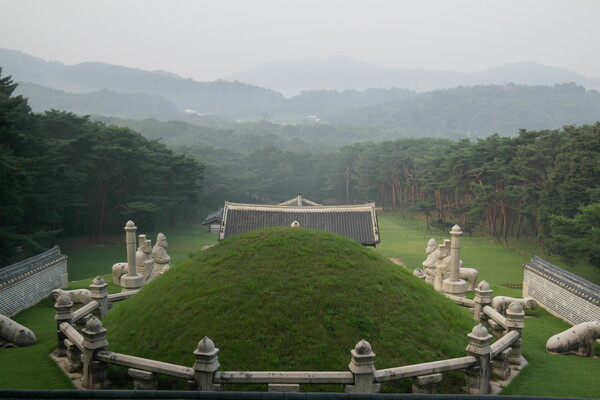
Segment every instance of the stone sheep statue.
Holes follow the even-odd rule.
[[[79,303],[84,305],[88,304],[91,300],[91,294],[90,290],[86,289],[66,290],[58,289],[54,289],[51,293],[52,298],[56,301],[57,298],[62,294],[66,294],[70,299],[74,303]]]
[[[36,336],[32,331],[7,317],[0,314],[0,347],[10,347],[19,346],[19,347],[32,345],[36,343]]]
[[[121,262],[114,264],[112,267],[112,272],[113,284],[120,286],[120,282],[121,276],[127,274],[128,270],[128,266],[126,262]]]
[[[527,297],[522,299],[505,296],[497,296],[493,298],[491,306],[494,310],[503,315],[510,305],[511,303],[516,302],[522,306],[523,310],[528,309],[535,309],[538,305],[537,301],[531,297]]]
[[[600,338],[600,321],[592,321],[579,324],[572,327],[559,334],[553,336],[547,341],[546,350],[551,353],[566,355],[575,355],[585,357],[594,357],[594,341]]]
[[[467,284],[467,291],[473,291],[475,288],[477,284],[478,275],[478,271],[476,269],[472,268],[459,268],[459,279],[463,279]]]

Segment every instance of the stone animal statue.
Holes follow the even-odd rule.
[[[467,285],[467,290],[472,292],[475,288],[477,284],[478,275],[478,271],[476,269],[470,268],[459,268],[459,279],[462,279],[466,281]]]
[[[494,310],[503,315],[504,315],[511,303],[516,302],[522,306],[523,310],[528,309],[535,309],[538,305],[537,301],[531,297],[521,298],[523,299],[504,296],[497,296],[493,298],[491,306]]]
[[[116,285],[120,286],[120,277],[128,273],[128,266],[126,262],[119,262],[121,263],[117,263],[112,266],[112,273],[113,283]]]
[[[0,347],[10,347],[19,346],[19,347],[32,345],[36,343],[36,336],[32,331],[7,317],[0,314]]]
[[[600,321],[592,321],[579,324],[572,327],[559,334],[553,336],[547,341],[546,350],[551,353],[566,355],[575,355],[585,357],[594,357],[594,341],[600,338]]]
[[[74,303],[79,303],[84,305],[88,304],[91,300],[91,294],[90,290],[86,289],[66,290],[58,289],[54,289],[51,293],[52,298],[56,301],[57,298],[62,294],[66,294],[70,299]]]

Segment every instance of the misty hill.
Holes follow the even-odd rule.
[[[91,62],[67,66],[58,62],[49,62],[14,50],[0,49],[0,65],[3,69],[3,75],[11,75],[15,81],[28,82],[67,92],[78,93],[96,92],[105,89],[120,93],[132,94],[143,93],[156,96],[161,96],[173,103],[180,110],[190,109],[203,114],[216,114],[239,117],[260,115],[283,102],[284,98],[281,94],[270,90],[238,82],[219,81],[211,82],[199,82],[162,71],[149,72],[137,69],[100,63]]]
[[[77,94],[67,92],[29,83],[20,83],[14,94],[28,98],[28,103],[34,112],[42,112],[52,109],[72,112],[79,115],[108,115],[123,118],[146,118],[151,117],[159,119],[174,118],[179,112],[176,106],[171,102],[160,96],[140,93],[130,94],[119,93],[105,89],[93,93]]]
[[[468,136],[481,137],[496,133],[503,135],[512,135],[520,129],[534,130],[539,129],[558,129],[566,125],[581,124],[594,124],[600,117],[600,92],[593,90],[587,91],[584,87],[571,83],[551,86],[499,85],[485,85],[470,87],[462,87],[425,93],[405,99],[353,110],[331,114],[327,116],[331,122],[351,124],[362,126],[375,126],[412,133],[416,136],[452,137]]]
[[[420,92],[449,88],[461,85],[499,84],[511,83],[533,85],[549,85],[572,82],[589,88],[600,87],[600,79],[591,79],[562,68],[546,66],[532,62],[509,64],[478,72],[466,73],[430,70],[419,68],[412,69],[404,68],[388,68],[344,57],[331,57],[326,59],[308,58],[291,61],[278,61],[265,64],[227,76],[226,79],[236,80],[263,87],[267,87],[291,96],[307,90],[346,90],[351,89],[362,90],[370,88],[406,88]]]
[[[407,89],[390,88],[388,89],[374,88],[360,91],[356,90],[346,90],[342,91],[334,90],[317,90],[305,91],[298,95],[288,99],[275,111],[285,113],[308,114],[318,114],[322,115],[329,112],[354,109],[391,101],[403,99],[415,94]]]

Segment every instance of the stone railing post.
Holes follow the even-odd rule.
[[[451,237],[450,260],[450,278],[443,280],[443,291],[447,294],[460,297],[465,297],[467,285],[465,280],[459,278],[460,258],[460,238],[463,233],[458,225],[455,225],[450,232]]]
[[[108,381],[106,373],[107,366],[103,363],[94,359],[94,354],[98,351],[104,350],[108,343],[106,339],[106,330],[99,319],[93,316],[88,321],[84,329],[82,330],[83,340],[82,344],[83,348],[83,372],[82,385],[88,389],[105,389],[108,385]]]
[[[67,294],[63,293],[58,297],[54,306],[56,313],[55,318],[57,325],[57,339],[58,343],[56,353],[57,357],[65,357],[67,354],[67,347],[64,341],[67,337],[61,332],[60,327],[61,323],[66,322],[70,324],[72,320],[73,316],[73,303]]]
[[[195,362],[194,366],[196,386],[197,390],[202,391],[220,391],[220,385],[213,384],[213,378],[220,365],[218,361],[218,355],[219,349],[215,347],[213,341],[207,337],[204,337],[198,344],[197,348],[194,352],[195,358]]]
[[[354,385],[346,387],[346,391],[350,393],[360,393],[367,394],[379,392],[379,385],[374,385],[374,374],[376,370],[374,364],[375,353],[372,350],[371,345],[364,339],[357,343],[355,347],[351,352],[351,361],[348,366],[354,377]]]
[[[127,273],[121,277],[121,282],[122,291],[129,291],[141,289],[143,283],[144,277],[143,275],[137,273],[136,264],[136,232],[137,228],[132,220],[131,220],[126,223],[125,229],[126,233],[127,259]]]
[[[475,295],[474,299],[475,303],[474,310],[474,319],[480,323],[485,326],[489,326],[487,314],[483,313],[483,308],[486,306],[491,306],[492,302],[492,297],[493,291],[485,280],[482,280],[479,284],[475,290]]]
[[[137,369],[131,368],[128,371],[128,375],[134,379],[134,390],[156,390],[158,385],[158,377],[154,373]]]
[[[94,312],[94,313],[99,319],[103,319],[108,313],[108,291],[107,289],[108,285],[101,276],[97,276],[89,287],[91,294],[91,299],[98,302],[99,306]]]
[[[521,363],[521,344],[522,340],[521,338],[524,325],[524,316],[525,314],[522,305],[518,302],[511,303],[506,311],[507,328],[508,332],[515,331],[519,332],[519,337],[512,345],[512,350],[509,359],[509,363],[520,365]]]
[[[441,373],[436,373],[434,374],[419,376],[412,378],[413,383],[412,388],[412,393],[427,394],[437,394],[437,388],[443,377]]]
[[[65,339],[64,343],[67,349],[66,355],[67,359],[65,363],[65,369],[70,373],[79,372],[82,370],[82,366],[81,359],[82,353],[76,345],[69,339]]]
[[[466,349],[469,356],[477,357],[478,365],[474,367],[467,369],[466,374],[467,386],[471,394],[478,394],[483,395],[491,393],[490,377],[491,373],[491,349],[490,344],[493,336],[489,334],[487,330],[483,325],[479,324],[473,328],[472,332],[467,335],[469,339],[469,343]]]
[[[509,366],[509,356],[512,350],[513,349],[509,347],[503,351],[498,354],[492,361],[492,375],[497,378],[501,380],[506,380],[510,377],[511,373]]]

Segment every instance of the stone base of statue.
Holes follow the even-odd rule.
[[[170,267],[169,263],[159,263],[155,261],[154,263],[153,272],[154,276],[156,277],[165,273]]]
[[[452,281],[449,279],[445,279],[443,282],[443,289],[444,293],[455,296],[461,297],[465,297],[465,293],[467,288],[467,284],[465,280],[460,279],[456,281]]]
[[[144,282],[144,276],[141,274],[136,274],[135,276],[125,275],[122,276],[120,281],[123,293],[124,292],[135,290],[139,290],[142,286]]]

